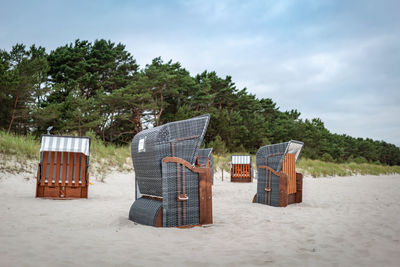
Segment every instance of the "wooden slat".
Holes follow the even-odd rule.
[[[86,184],[85,174],[86,168],[86,155],[82,153],[81,156],[81,160],[80,164],[81,168],[80,177],[81,181],[81,185],[83,188]]]
[[[50,164],[49,168],[48,183],[50,186],[53,182],[53,174],[54,166],[55,156],[55,152],[50,152]]]
[[[80,171],[79,173],[80,161],[80,154],[82,153],[74,153],[75,157],[74,166],[74,178],[75,186],[79,186],[79,175]]]
[[[246,179],[251,178],[251,165],[249,164],[232,164],[232,171],[231,175],[233,178]]]
[[[296,173],[296,198],[295,202],[297,203],[301,203],[302,201],[302,195],[303,175],[300,173]]]
[[[289,204],[288,201],[288,177],[286,173],[282,173],[280,177],[279,190],[279,206],[281,207],[285,207]]]
[[[43,158],[41,170],[42,174],[41,172],[41,183],[40,181],[41,186],[44,186],[45,184],[45,177],[48,164],[47,164],[49,152],[45,151],[43,153]]]
[[[295,160],[295,154],[287,153],[284,159],[283,164],[283,172],[288,174],[288,194],[296,193],[296,179]]]
[[[60,173],[61,159],[62,152],[56,152],[57,154],[56,170],[55,179],[55,185],[58,186],[60,177]]]
[[[182,193],[185,194],[186,194],[186,181],[185,172],[185,168],[186,167],[182,166]],[[187,201],[185,201],[182,203],[183,207],[183,224],[186,225],[186,211]]]
[[[206,172],[204,173],[199,173],[199,199],[200,201],[199,206],[200,224],[212,224],[213,220],[212,215],[212,194],[211,169],[209,168],[205,168]]]
[[[62,174],[61,178],[62,184],[60,185],[65,186],[67,178],[67,164],[68,152],[63,152],[63,159],[62,170]]]
[[[68,152],[69,156],[69,160],[68,173],[68,186],[71,186],[72,184],[73,168],[73,159],[74,153],[70,152]]]
[[[181,194],[181,188],[180,171],[180,165],[178,162],[176,166],[177,170],[177,193],[180,194]],[[177,216],[178,226],[182,225],[181,224],[181,202],[179,201],[177,201]],[[181,167],[184,168],[184,166]]]
[[[267,187],[271,188],[272,184],[272,174],[273,173],[269,172],[269,186]],[[271,198],[272,192],[270,191],[268,195],[269,195],[269,205],[271,205]]]

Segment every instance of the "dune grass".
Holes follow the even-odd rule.
[[[31,166],[27,167],[28,162],[36,164],[39,160],[40,140],[31,135],[21,136],[10,134],[4,131],[0,131],[0,154],[2,162],[2,170],[14,172],[19,172],[19,169],[26,171],[33,168]],[[330,162],[300,158],[297,164],[298,171],[302,172],[307,175],[315,177],[361,175],[375,175],[400,173],[400,166],[388,166],[371,163],[357,163],[353,162],[341,164]],[[132,165],[130,149],[130,145],[122,146],[117,146],[110,144],[105,144],[92,133],[86,134],[91,137],[91,153],[90,151],[91,172],[102,180],[106,174],[113,170],[124,171],[128,171],[132,170]],[[223,155],[214,155],[216,170],[224,170],[226,179],[229,179],[231,156],[235,154],[247,154],[245,153],[227,153]],[[18,164],[5,164],[4,161],[10,161],[11,157],[17,160]],[[255,170],[255,155],[252,155],[253,167]],[[31,171],[36,173],[36,170]]]
[[[300,158],[297,163],[297,171],[309,176],[316,177],[342,176],[361,175],[379,175],[400,174],[400,166],[389,166],[380,164],[370,163],[355,163],[357,162],[341,163],[327,162],[319,160],[313,160],[305,158]],[[220,170],[224,170],[229,176],[231,156],[237,154],[247,154],[245,153],[230,153],[223,155],[214,155],[215,165]],[[252,157],[253,169],[256,169],[256,159],[254,154]]]
[[[104,144],[102,141],[95,137],[94,133],[88,133],[87,136],[91,137],[91,146],[90,155],[92,164],[98,164],[99,172],[103,168],[108,169],[116,169],[121,171],[125,170],[132,165],[131,158],[130,149],[130,145],[122,146],[116,146],[112,144]]]
[[[325,161],[306,159],[303,158],[298,160],[297,165],[298,169],[304,173],[313,177],[339,176],[362,175],[376,175],[400,173],[400,166],[388,166],[379,164],[369,163],[357,163],[353,162],[347,163],[343,163],[323,162]]]
[[[30,135],[24,136],[19,136],[8,133],[4,131],[0,131],[0,153],[6,156],[6,155],[11,156],[15,156],[19,159],[30,159],[32,160],[39,159],[39,154],[38,152],[40,148],[40,142]]]
[[[117,170],[122,171],[132,169],[132,165],[130,151],[130,146],[125,146],[105,145],[101,140],[97,139],[93,133],[86,134],[91,138],[90,156],[91,172],[97,173],[97,176],[101,177],[113,170]],[[11,161],[12,158],[20,164],[2,164],[4,170],[12,172],[20,172],[21,164],[26,163],[26,164],[39,161],[40,153],[40,139],[36,138],[33,136],[21,136],[10,134],[4,131],[0,131],[0,153],[3,161]],[[25,167],[23,171],[28,170]],[[31,171],[36,172],[36,169]],[[100,176],[99,174],[105,174]]]

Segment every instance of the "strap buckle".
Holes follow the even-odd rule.
[[[187,194],[178,194],[177,199],[177,201],[187,201],[189,199]]]

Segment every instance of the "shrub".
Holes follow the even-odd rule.
[[[334,160],[332,156],[328,153],[324,153],[321,158],[322,161],[329,162],[334,162]]]

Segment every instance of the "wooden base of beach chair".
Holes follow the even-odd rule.
[[[59,199],[68,199],[83,198],[87,198],[88,196],[88,188],[87,186],[83,187],[55,186],[46,186],[48,185],[43,186],[37,185],[36,197],[44,198]]]
[[[283,173],[280,173],[279,196],[279,207],[285,207],[290,204],[299,203],[303,202],[302,201],[302,196],[303,178],[303,174],[299,173],[296,173],[296,192],[294,193],[289,194],[288,191],[289,178],[287,174]],[[255,203],[257,202],[257,194],[255,194],[252,202]]]
[[[247,183],[251,183],[252,181],[251,177],[237,178],[239,177],[231,177],[231,182]]]

